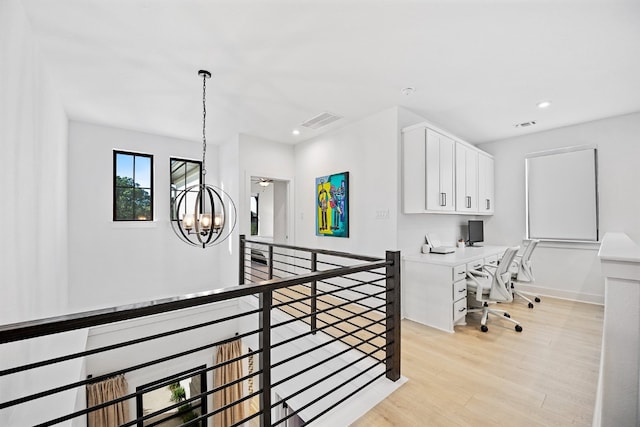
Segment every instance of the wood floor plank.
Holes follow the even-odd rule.
[[[437,426],[590,426],[592,422],[600,360],[603,314],[603,306],[550,298],[546,298],[533,309],[528,309],[526,305],[516,302],[508,306],[511,315],[523,325],[523,333],[514,332],[512,324],[490,317],[487,334],[479,331],[479,317],[470,314],[466,326],[456,326],[456,334],[450,334],[406,320],[402,321],[402,374],[410,380],[352,425],[357,427],[416,426],[430,425]]]

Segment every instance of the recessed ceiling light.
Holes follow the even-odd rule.
[[[549,107],[552,103],[550,100],[545,100],[537,103],[537,107],[541,109],[544,109]]]
[[[416,89],[413,87],[406,87],[402,89],[401,92],[403,95],[408,96],[414,93]]]
[[[298,129],[294,129],[292,132],[292,134],[297,136],[298,134],[299,136],[300,132]]]

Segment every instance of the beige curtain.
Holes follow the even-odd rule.
[[[124,396],[128,393],[128,384],[123,374],[94,384],[87,384],[87,402],[89,408],[96,405]],[[129,409],[127,400],[123,401],[89,413],[88,427],[113,427],[121,425],[127,421]]]
[[[240,360],[215,369],[213,373],[214,377],[214,387],[218,387],[243,377],[243,371],[242,360]],[[213,404],[214,410],[227,405],[243,397],[243,381],[239,383],[229,386],[213,394]],[[214,415],[214,425],[217,427],[228,427],[242,420],[245,416],[244,402],[242,402]],[[235,341],[218,346],[216,352],[215,363],[217,364],[242,356],[242,348],[240,340]]]

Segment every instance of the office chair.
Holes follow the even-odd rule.
[[[474,307],[469,309],[467,313],[478,312],[482,312],[481,327],[481,332],[487,332],[488,328],[486,324],[489,314],[491,314],[505,318],[515,324],[515,330],[520,333],[523,329],[518,322],[510,317],[509,313],[503,310],[493,309],[489,306],[494,304],[513,301],[513,295],[511,289],[511,273],[509,269],[519,247],[511,247],[506,250],[501,261],[497,266],[489,265],[484,265],[481,270],[473,270],[467,272],[467,289],[469,294],[475,294],[475,300],[481,304],[481,307]]]
[[[528,302],[528,308],[534,308],[533,301],[528,297],[533,297],[536,303],[542,302],[538,295],[530,292],[521,291],[517,289],[517,283],[534,282],[535,280],[532,269],[531,256],[534,250],[538,244],[540,240],[524,240],[525,247],[521,255],[517,254],[516,255],[511,263],[510,270],[512,277],[511,288],[515,298],[516,295]]]

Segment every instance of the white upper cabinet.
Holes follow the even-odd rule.
[[[426,172],[426,209],[436,211],[452,211],[455,209],[454,190],[454,168],[455,144],[453,140],[430,129],[427,129],[426,138],[426,163],[427,167]]]
[[[427,124],[419,124],[403,129],[402,148],[402,196],[404,213],[429,213],[492,214],[494,210],[494,165],[492,156],[464,142],[448,136],[447,132],[433,129]]]
[[[454,186],[454,171],[455,145],[454,140],[425,127],[416,127],[404,132],[402,149],[403,155],[403,212],[408,213],[440,212],[455,211]]]
[[[478,150],[458,142],[456,146],[456,211],[461,212],[478,212]]]
[[[404,132],[403,136],[402,147],[403,165],[402,163],[403,211],[406,213],[423,213],[426,209],[425,196],[426,192],[426,128],[419,128]]]
[[[478,185],[479,213],[484,214],[492,214],[494,211],[494,162],[493,158],[483,152],[479,152],[478,157]]]

